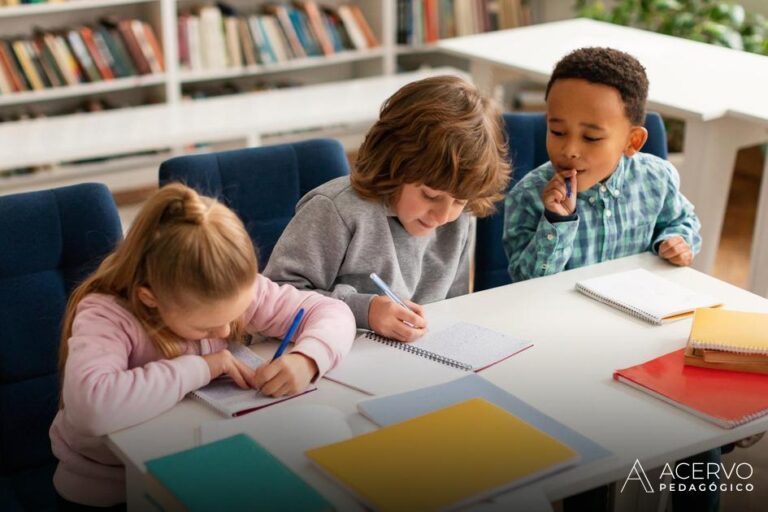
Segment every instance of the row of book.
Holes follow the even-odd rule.
[[[260,13],[245,16],[228,4],[219,3],[215,6],[206,6],[179,15],[178,23],[179,60],[181,68],[196,71],[278,63],[294,59],[316,56],[329,56],[343,51],[367,49],[379,46],[379,42],[358,5],[340,5],[336,7],[319,7],[315,1],[296,1],[293,5],[281,4],[269,4],[262,6]]]
[[[96,25],[64,29],[59,31],[36,31],[32,36],[0,40],[0,94],[8,94],[25,91],[37,91],[49,88],[74,85],[163,72],[165,67],[162,49],[152,28],[148,23],[137,19],[119,19],[110,17],[102,20]]]
[[[522,0],[397,0],[397,43],[405,45],[417,45],[435,42],[442,39],[522,26],[531,24],[530,7]]]
[[[64,0],[0,0],[0,6],[12,6],[32,4],[47,3],[63,3]]]

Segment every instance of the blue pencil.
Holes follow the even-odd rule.
[[[305,311],[303,308],[299,309],[299,310],[294,318],[292,323],[285,336],[279,346],[272,359],[273,361],[280,357],[283,353],[295,332],[299,325],[304,315]]]

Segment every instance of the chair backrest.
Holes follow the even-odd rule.
[[[49,190],[11,195],[0,197],[0,343],[0,478],[14,483],[16,494],[28,494],[20,501],[28,508],[36,508],[44,494],[54,497],[50,474],[36,482],[20,481],[19,475],[35,474],[36,468],[53,463],[48,430],[58,407],[59,386],[57,368],[61,321],[69,295],[73,288],[99,264],[103,257],[113,249],[122,237],[120,220],[110,192],[104,185],[89,183]]]
[[[540,112],[515,112],[504,114],[504,122],[509,148],[509,155],[514,170],[510,188],[532,170],[549,160],[546,148],[546,121],[545,114]],[[498,205],[495,215],[477,220],[477,239],[475,255],[475,269],[474,290],[478,291],[511,283],[508,273],[508,261],[503,249],[502,240],[504,216],[504,205],[502,200]],[[658,113],[650,112],[646,114],[645,126],[649,134],[648,140],[643,148],[643,152],[649,153],[667,159],[667,144],[666,131],[662,120]]]
[[[176,157],[162,163],[159,172],[159,181],[161,186],[174,180],[184,183],[205,195],[217,198],[229,206],[239,215],[258,250],[260,267],[264,268],[278,239],[294,214],[296,204],[304,194],[331,179],[349,174],[349,166],[343,147],[339,141],[331,139],[314,139],[300,142],[214,153]]]

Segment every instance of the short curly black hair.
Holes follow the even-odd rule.
[[[548,97],[551,88],[557,80],[568,79],[582,79],[595,84],[600,84],[612,87],[619,92],[625,107],[625,113],[632,124],[643,126],[645,118],[645,110],[649,83],[644,68],[636,58],[624,52],[612,48],[596,47],[588,47],[575,50],[564,57],[557,63],[546,88],[546,97]]]

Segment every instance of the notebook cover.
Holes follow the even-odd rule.
[[[513,395],[491,383],[479,375],[470,374],[456,380],[403,393],[359,401],[357,407],[361,413],[379,426],[385,426],[404,421],[473,398],[482,398],[496,405],[564,443],[579,452],[581,465],[609,456],[611,452],[593,441],[550,417]]]
[[[353,491],[369,506],[381,511],[437,510],[469,503],[514,487],[549,472],[555,471],[578,461],[579,456],[574,450],[502,409],[482,399],[473,399],[339,443],[307,451],[307,456],[334,478]]]
[[[158,491],[156,484],[151,496],[162,505],[191,512],[221,510],[231,512],[259,510],[291,510],[324,511],[334,509],[324,498],[259,444],[243,433],[216,442],[155,459],[146,462],[149,480],[163,487]],[[164,495],[163,490],[170,494]]]
[[[684,364],[684,349],[680,349],[644,363],[614,372],[614,379],[622,381],[723,427],[730,428],[764,415],[768,412],[768,376],[753,373],[725,371],[714,369],[697,367]]]
[[[689,339],[690,343],[694,348],[719,350],[751,354],[763,354],[768,355],[768,313],[761,313],[737,311],[720,309],[699,309],[695,314]]]

